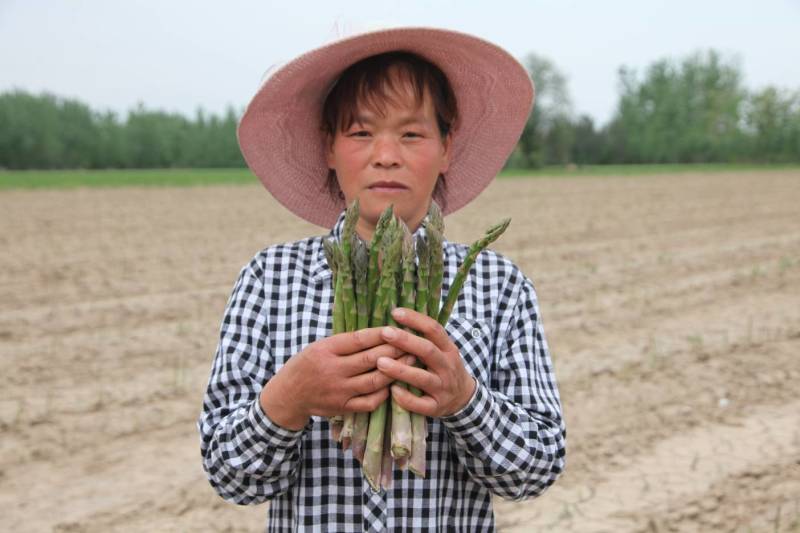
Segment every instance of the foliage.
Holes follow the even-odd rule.
[[[98,113],[76,100],[59,98],[51,94],[32,95],[20,90],[0,94],[0,168],[17,169],[115,168],[224,167],[245,167],[236,140],[237,115],[232,108],[221,118],[213,115],[207,118],[201,110],[193,121],[178,114],[147,110],[141,105],[130,112],[124,122],[111,113]]]
[[[716,163],[800,163],[800,92],[767,87],[753,93],[744,88],[739,63],[712,50],[693,54],[680,60],[660,59],[640,72],[624,66],[619,71],[619,98],[615,113],[607,125],[597,126],[588,115],[575,116],[566,77],[551,60],[531,53],[522,60],[536,86],[536,106],[527,121],[518,144],[505,167],[509,169],[536,169],[558,165]],[[0,94],[0,169],[210,168],[245,168],[236,137],[237,113],[230,107],[223,116],[209,115],[199,109],[193,119],[176,114],[136,107],[123,119],[110,112],[101,113],[76,100],[60,98],[49,94],[33,95],[19,90]]]
[[[550,60],[539,55],[531,53],[522,61],[535,83],[536,104],[526,123],[517,147],[508,164],[509,168],[537,168],[550,164],[567,164],[570,160],[569,147],[572,143],[573,134],[571,124],[572,106],[568,91],[566,78]]]
[[[631,68],[622,67],[619,72],[619,99],[615,114],[608,124],[598,129],[589,116],[573,117],[566,80],[550,60],[531,54],[523,62],[537,86],[537,103],[507,168],[539,168],[547,165],[716,163],[779,163],[800,162],[800,92],[781,91],[771,86],[752,94],[743,87],[740,66],[736,60],[724,58],[712,50],[693,54],[679,61],[662,59],[651,64],[641,75]]]
[[[615,159],[632,163],[722,162],[736,160],[743,141],[740,125],[742,108],[746,97],[738,67],[733,63],[723,61],[719,54],[713,51],[706,54],[696,54],[682,61],[679,65],[667,60],[660,60],[650,66],[641,81],[634,70],[622,68],[620,74],[621,94],[617,114],[612,123],[610,139],[615,146]]]

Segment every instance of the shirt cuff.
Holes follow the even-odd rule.
[[[466,437],[471,434],[478,434],[485,415],[490,409],[492,399],[487,389],[475,378],[476,387],[472,397],[462,409],[453,414],[441,418],[442,423],[451,431],[462,435]]]
[[[287,448],[295,445],[311,424],[311,419],[309,419],[309,424],[301,430],[293,430],[285,428],[275,423],[266,415],[261,407],[260,401],[257,397],[251,407],[248,414],[248,419],[252,426],[255,434],[266,443],[271,446]]]

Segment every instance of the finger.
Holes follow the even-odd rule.
[[[389,390],[387,386],[379,390],[369,394],[352,397],[345,403],[344,407],[347,412],[372,412],[386,400],[389,396]]]
[[[367,328],[352,332],[342,333],[331,336],[326,339],[327,347],[331,352],[343,355],[351,354],[362,351],[383,343],[379,328]]]
[[[348,378],[343,385],[348,394],[352,396],[370,394],[383,388],[387,388],[394,380],[386,374],[377,370],[372,371]]]
[[[338,358],[338,362],[343,365],[345,374],[351,376],[360,374],[376,368],[377,360],[382,357],[388,357],[394,359],[398,358],[405,354],[403,350],[390,344],[382,344],[360,352]]]
[[[382,358],[378,360],[378,368],[380,372],[393,379],[404,382],[428,393],[441,389],[442,385],[441,379],[435,374],[419,367],[409,365],[398,362],[388,358]]]
[[[429,395],[417,396],[403,387],[393,386],[391,389],[392,398],[402,407],[411,412],[433,417],[437,416],[439,405],[435,398]]]
[[[386,342],[393,345],[408,353],[416,356],[427,366],[434,369],[444,367],[446,363],[445,357],[437,346],[427,339],[397,328],[387,326],[382,329],[381,335]]]
[[[452,342],[443,326],[442,326],[434,319],[414,310],[406,308],[396,308],[392,311],[392,315],[397,322],[414,330],[437,346],[440,350],[445,351],[451,346]]]

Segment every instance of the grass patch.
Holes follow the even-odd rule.
[[[79,187],[160,186],[198,186],[218,184],[255,184],[259,181],[247,168],[220,169],[121,169],[99,170],[46,170],[0,171],[0,189],[74,188]],[[548,177],[621,176],[651,175],[669,173],[759,171],[792,170],[800,171],[800,165],[742,165],[720,164],[678,164],[674,165],[595,165],[576,167],[548,167],[534,170],[512,169],[501,172],[500,177]]]
[[[113,169],[111,170],[58,170],[0,171],[0,189],[25,188],[65,188],[88,187],[150,186],[198,186],[214,184],[256,184],[259,180],[247,169]]]
[[[557,166],[531,170],[527,169],[509,169],[501,172],[500,177],[542,177],[591,176],[624,176],[649,175],[675,173],[710,173],[748,171],[767,171],[790,170],[800,171],[800,164],[761,164],[727,164],[705,163],[703,164],[642,164],[620,165],[590,165],[574,167]]]

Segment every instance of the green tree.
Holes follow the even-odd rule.
[[[649,162],[664,163],[730,161],[737,158],[742,140],[740,126],[746,93],[742,86],[740,69],[736,61],[723,59],[716,51],[693,54],[679,63],[663,59],[649,66],[641,80],[635,71],[624,67],[620,69],[619,77],[621,94],[617,112],[608,131],[612,146],[610,151],[625,162]]]
[[[747,102],[745,114],[745,126],[749,141],[749,155],[752,160],[767,162],[792,162],[800,160],[800,91],[782,91],[774,87],[768,87],[752,95]]]
[[[535,168],[548,164],[564,164],[569,162],[572,138],[570,119],[572,112],[572,106],[565,77],[551,60],[531,52],[521,61],[534,81],[536,99],[533,111],[526,122],[518,145],[508,164],[511,167]]]

